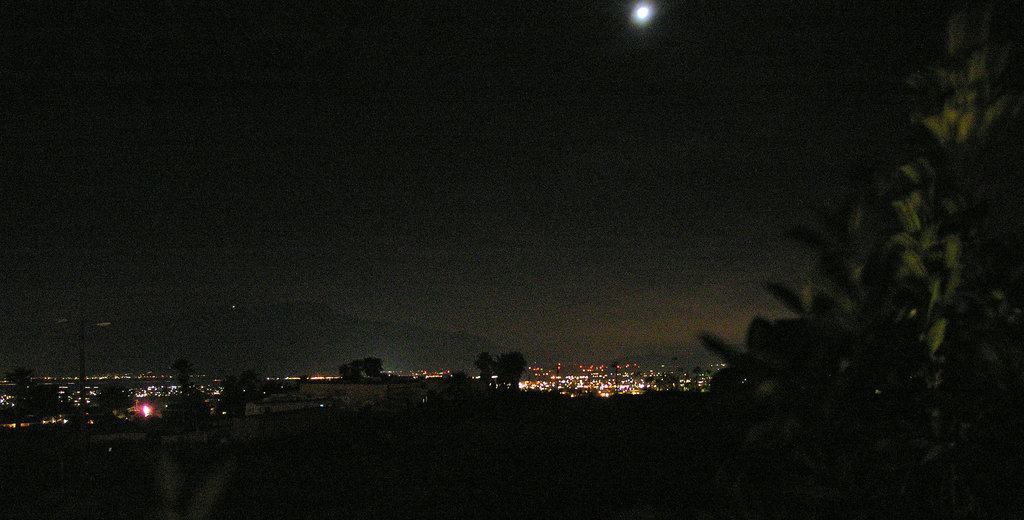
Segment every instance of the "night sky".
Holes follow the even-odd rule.
[[[76,373],[75,328],[56,319],[112,322],[110,327],[86,329],[89,371],[166,370],[176,357],[189,357],[201,372],[225,374],[251,367],[265,374],[335,373],[337,365],[358,356],[381,356],[386,369],[469,368],[477,352],[521,349],[529,362],[708,362],[695,337],[706,329],[738,342],[753,315],[780,316],[783,310],[763,290],[764,281],[799,281],[810,261],[783,233],[836,193],[846,175],[863,166],[895,165],[908,140],[906,75],[939,57],[945,12],[934,2],[758,2],[662,0],[645,27],[631,23],[631,4],[619,2],[485,2],[311,3],[250,9],[184,2],[65,6],[43,2],[5,7],[0,20],[0,114],[0,371],[24,364],[43,374]]]

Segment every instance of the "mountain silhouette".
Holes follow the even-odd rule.
[[[89,372],[136,370],[166,371],[175,358],[184,357],[192,361],[200,373],[220,375],[251,369],[268,376],[309,374],[335,375],[339,365],[352,359],[373,356],[383,360],[385,370],[470,370],[476,355],[481,351],[498,351],[503,349],[489,339],[466,332],[438,330],[401,322],[362,319],[325,304],[305,302],[280,302],[276,303],[201,307],[183,313],[169,314],[153,311],[130,321],[117,323],[87,346]]]

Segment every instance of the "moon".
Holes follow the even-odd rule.
[[[638,25],[644,25],[649,22],[653,14],[653,10],[651,6],[645,3],[640,3],[634,8],[632,17],[634,22]]]

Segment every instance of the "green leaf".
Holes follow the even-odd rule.
[[[975,119],[975,113],[973,109],[969,109],[961,111],[961,112],[957,122],[957,142],[962,143],[966,142],[974,133],[975,127],[974,123]]]
[[[939,303],[941,296],[941,284],[940,279],[932,278],[930,286],[930,297],[928,305],[927,315],[930,317],[935,306]]]
[[[943,318],[938,320],[932,325],[928,331],[926,341],[928,347],[931,353],[935,354],[938,349],[941,345],[944,339],[947,320]]]
[[[914,251],[905,250],[902,255],[902,262],[900,268],[900,272],[908,276],[915,278],[927,278],[928,272],[920,255]]]
[[[999,121],[1006,112],[1011,103],[1012,98],[1008,95],[1004,94],[991,103],[985,110],[982,122],[982,129],[986,130],[996,122]]]
[[[723,339],[716,335],[705,332],[700,334],[699,338],[705,348],[724,361],[728,364],[733,365],[737,363],[742,363],[743,355],[733,347],[729,346]]]
[[[897,217],[906,232],[913,233],[919,231],[921,227],[920,218],[918,214],[922,199],[921,195],[918,191],[914,191],[906,198],[902,200],[897,200],[892,203],[897,212]]]
[[[919,184],[921,180],[921,176],[917,168],[912,164],[907,164],[900,167],[899,171],[911,182],[915,184]]]
[[[920,247],[918,242],[910,233],[902,232],[891,237],[887,243],[887,248],[891,250],[896,248],[903,249],[916,250]]]
[[[943,296],[946,301],[951,301],[956,290],[959,286],[961,279],[961,269],[955,269],[950,272],[946,281],[946,285]]]
[[[986,66],[987,53],[983,50],[978,50],[971,54],[968,64],[968,82],[972,84],[986,77],[987,73]]]
[[[849,274],[848,276],[851,283],[856,284],[861,284],[863,277],[864,267],[862,264],[855,262],[849,262],[848,266],[849,270]]]
[[[959,211],[959,204],[955,200],[948,198],[943,198],[940,203],[942,207],[948,215],[956,215]]]
[[[810,283],[806,283],[801,289],[800,298],[801,300],[801,304],[804,309],[811,309],[813,306],[816,299],[813,289]]]
[[[948,269],[960,269],[960,258],[962,246],[961,240],[958,234],[950,234],[945,239],[945,264]]]
[[[949,141],[950,133],[946,121],[941,114],[927,117],[922,120],[922,123],[926,128],[941,145],[945,145]]]
[[[920,234],[920,247],[925,250],[929,249],[936,244],[938,232],[938,226],[934,225],[925,226]]]
[[[790,311],[800,315],[805,314],[805,308],[803,304],[801,296],[788,287],[775,283],[767,283],[766,288],[768,292],[785,306]]]

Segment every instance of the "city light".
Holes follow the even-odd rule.
[[[672,390],[705,392],[709,389],[711,377],[719,368],[724,368],[724,364],[712,365],[709,370],[700,374],[686,375],[664,370],[643,370],[636,364],[613,365],[576,365],[576,374],[564,374],[562,365],[554,369],[548,369],[540,367],[529,367],[525,379],[518,384],[521,390],[548,392],[555,392],[572,397],[588,395],[602,397],[610,397],[614,395],[634,395],[654,391]]]

